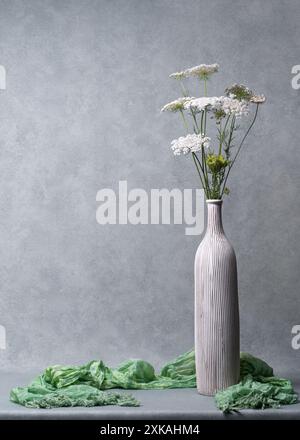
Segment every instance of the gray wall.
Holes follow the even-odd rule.
[[[162,104],[177,96],[176,84],[168,78],[168,73],[200,63],[218,62],[222,68],[210,85],[213,94],[221,94],[225,86],[233,82],[243,82],[266,94],[268,99],[230,181],[232,195],[224,202],[224,220],[226,231],[237,252],[239,271],[242,349],[264,357],[280,371],[298,369],[300,352],[291,349],[291,326],[300,323],[299,276],[299,228],[300,92],[291,88],[291,66],[300,63],[300,2],[296,0],[197,0],[70,0],[0,1],[0,63],[7,68],[7,90],[0,93],[0,322],[7,330],[7,349],[0,351],[0,368],[37,369],[52,363],[84,362],[93,358],[102,358],[111,365],[129,357],[143,357],[158,365],[193,346],[193,258],[201,237],[185,236],[183,226],[101,226],[96,223],[96,191],[106,187],[117,188],[118,180],[127,180],[130,188],[196,188],[198,181],[190,159],[174,159],[169,150],[169,141],[182,133],[179,119],[158,112]]]

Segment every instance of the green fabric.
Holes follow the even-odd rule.
[[[92,361],[82,366],[61,366],[57,365],[49,367],[26,388],[18,387],[11,390],[10,399],[14,402],[28,407],[41,408],[49,408],[67,406],[98,406],[107,405],[138,406],[139,402],[130,394],[110,392],[103,391],[115,388],[136,389],[192,388],[196,386],[195,371],[195,360],[194,351],[191,350],[165,366],[160,374],[156,375],[153,366],[148,362],[141,360],[129,360],[122,363],[116,368],[109,368],[101,361]]]
[[[240,362],[240,382],[222,391],[217,392],[215,396],[216,405],[222,411],[226,413],[247,408],[252,409],[277,408],[281,405],[284,405],[296,403],[298,399],[297,395],[294,391],[291,381],[273,375],[273,369],[266,363],[262,360],[255,357],[247,353],[241,353]]]
[[[273,376],[273,370],[267,363],[260,359],[255,357],[251,354],[242,352],[240,355],[240,377],[243,378],[249,375],[256,377],[260,376],[269,377]]]
[[[139,389],[196,388],[195,363],[195,355],[193,349],[165,365],[157,375],[152,365],[142,360],[129,360],[122,363],[116,368],[109,368],[101,361],[93,361],[81,366],[62,366],[56,365],[48,368],[27,387],[11,389],[10,399],[14,402],[28,407],[41,408],[49,408],[67,406],[100,406],[105,405],[138,406],[139,402],[130,394],[106,391],[113,388]],[[289,380],[274,377],[272,368],[263,361],[247,353],[241,353],[241,382],[223,391],[217,393],[215,397],[218,408],[225,412],[246,408],[255,408],[276,407],[282,404],[296,403],[297,397]]]
[[[13,402],[15,402],[30,408],[45,408],[68,407],[81,406],[85,407],[111,405],[128,406],[139,406],[139,402],[130,394],[124,394],[101,391],[94,387],[87,385],[72,385],[68,386],[64,389],[59,389],[51,388],[48,383],[45,385],[41,383],[37,380],[33,381],[28,388],[16,388],[11,391],[10,398]]]
[[[281,405],[293,404],[297,402],[297,397],[289,380],[276,377],[267,377],[259,376],[255,379],[250,375],[248,375],[239,383],[219,392],[215,396],[215,400],[218,408],[225,413],[236,411],[247,408],[252,409],[263,409],[271,407],[277,408]]]

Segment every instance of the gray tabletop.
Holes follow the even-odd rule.
[[[278,409],[254,410],[243,410],[238,414],[224,415],[217,409],[213,398],[199,395],[195,389],[159,390],[148,390],[130,391],[141,403],[141,407],[119,407],[115,406],[84,408],[80,407],[74,408],[61,408],[48,410],[44,409],[29,409],[13,403],[9,401],[9,392],[12,387],[27,385],[35,375],[29,373],[25,374],[0,372],[0,419],[93,419],[97,420],[110,419],[171,419],[182,420],[193,419],[197,420],[230,418],[237,419],[300,419],[300,403],[282,407]],[[297,380],[292,378],[296,392],[300,395],[300,379]]]

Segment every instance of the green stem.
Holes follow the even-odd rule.
[[[203,147],[202,148],[202,165],[197,155],[196,153],[194,157],[196,159],[201,169],[206,187],[207,193],[209,193],[209,183],[207,171],[206,161],[205,157],[205,153]]]
[[[222,135],[223,137],[222,130],[222,121],[220,120],[219,138],[219,155],[221,155],[222,149]]]
[[[191,108],[191,114],[193,118],[194,122],[194,130],[196,134],[199,134],[199,128],[196,117],[193,110]]]
[[[204,177],[204,170],[202,165],[196,153],[193,153],[195,161],[196,159],[198,163],[203,174]]]
[[[230,116],[230,113],[227,117],[224,128],[224,132],[227,128],[228,122],[229,122],[231,114]]]
[[[203,170],[204,177],[206,184],[207,188],[209,188],[209,183],[207,169],[206,158],[206,156],[203,145],[202,148],[202,160],[203,168],[204,172]]]
[[[205,108],[204,113],[204,121],[203,132],[202,132],[205,136],[206,132],[206,121],[207,117],[206,113],[207,113]],[[207,97],[207,78],[204,78],[204,96]]]
[[[233,116],[232,119],[230,128],[229,133],[229,139],[227,144],[226,149],[228,152],[226,156],[227,156],[227,160],[229,157],[229,151],[232,140],[233,133],[235,125],[235,116]]]
[[[240,152],[245,140],[247,137],[256,120],[257,117],[259,104],[257,104],[255,114],[253,119],[244,136],[239,146],[236,154],[233,160],[230,164],[228,168],[228,171],[225,178],[221,195],[221,197],[223,196],[226,185],[227,180],[230,172]]]
[[[180,112],[180,113],[182,117],[184,125],[187,131],[188,134],[189,131],[188,125],[186,119],[184,115],[184,113],[181,109]]]
[[[202,111],[201,118],[201,134],[203,134],[203,123],[204,115],[204,111]]]
[[[201,183],[205,193],[205,194],[208,199],[208,195],[206,186],[204,185],[200,170],[199,169],[199,165],[203,173],[203,170],[201,166],[200,162],[196,154],[193,151],[192,155],[197,171],[200,178]]]
[[[223,133],[223,137],[222,141],[226,139],[226,132],[228,123],[230,119],[230,115],[231,117],[230,113],[227,117],[224,128]]]
[[[186,88],[184,86],[182,81],[180,79],[180,84],[182,91],[184,97],[188,96],[188,92]]]

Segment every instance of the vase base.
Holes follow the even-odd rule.
[[[221,386],[217,387],[211,391],[206,388],[204,390],[198,387],[197,388],[197,392],[202,395],[207,396],[213,397],[217,393],[226,389],[231,386],[235,385],[239,383],[239,378],[237,378],[237,379]]]
[[[202,390],[197,389],[198,394],[209,397],[213,397],[216,393],[217,392],[212,393],[206,392],[200,391]]]

